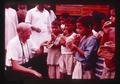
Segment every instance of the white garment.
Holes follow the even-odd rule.
[[[99,35],[102,36],[103,36],[103,32],[102,31],[96,32],[93,28],[92,32],[94,36],[98,37]]]
[[[30,23],[32,25],[41,29],[41,32],[39,33],[35,31],[32,31],[32,33],[31,38],[34,43],[34,45],[35,43],[37,47],[40,47],[42,43],[51,39],[51,36],[50,31],[51,33],[50,24],[50,19],[49,12],[45,9],[44,8],[43,12],[41,12],[37,9],[37,5],[36,7],[29,10],[26,15],[25,21],[26,23]]]
[[[16,37],[15,37],[9,41],[7,48],[6,56],[6,60],[5,63],[6,61],[6,66],[12,66],[11,61],[11,59],[14,60],[18,61],[18,64],[21,64],[29,61],[30,60],[28,59],[33,57],[32,52],[32,50],[36,50],[36,49],[30,41],[31,40],[27,40],[27,41],[24,45],[23,42],[21,47],[21,43],[17,35]],[[23,51],[24,53],[25,58],[23,60]],[[23,45],[23,50],[22,48]]]
[[[60,72],[62,73],[66,73],[68,75],[72,75],[73,69],[73,54],[62,54],[59,59],[58,62],[60,68],[59,69]]]
[[[18,19],[17,15],[16,10],[15,10],[12,8],[5,8],[5,50],[6,48],[8,43],[13,37],[17,35],[17,31],[16,28],[18,24]]]
[[[73,54],[73,53],[70,48],[62,46],[61,47],[61,54]],[[70,36],[66,37],[65,36],[66,44],[66,46],[69,42],[73,41],[74,37],[75,37],[76,33],[72,33]]]
[[[77,60],[75,67],[73,71],[72,78],[73,79],[82,79],[82,67],[81,62],[78,62]]]
[[[57,18],[53,10],[50,10],[49,14],[50,16],[50,21],[51,23]]]
[[[59,66],[53,65],[52,66],[48,66],[48,74],[50,79],[60,79],[60,77]]]

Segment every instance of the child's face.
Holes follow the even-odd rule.
[[[54,34],[58,34],[60,30],[59,30],[58,26],[54,25],[52,25],[52,31]]]
[[[86,35],[87,29],[80,23],[76,23],[77,29],[76,28],[77,33],[78,33],[83,36],[84,35]]]
[[[66,25],[66,30],[70,31],[69,32],[73,31],[74,25],[69,23],[67,24]]]

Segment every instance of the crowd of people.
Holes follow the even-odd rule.
[[[55,13],[51,8],[51,4],[46,4],[40,3],[35,6],[36,7],[29,9],[31,10],[27,10],[27,5],[25,4],[19,4],[18,7],[18,11],[12,8],[7,4],[5,7],[5,48],[6,52],[5,61],[5,75],[8,80],[12,80],[33,79],[46,79],[44,78],[53,79],[114,79],[115,77],[115,69],[116,71],[115,62],[115,9],[113,8],[110,9],[110,16],[107,16],[103,13],[101,13],[97,11],[93,11],[92,14],[85,16],[81,16],[77,18],[75,18],[69,14],[68,13],[64,13],[58,17]]]

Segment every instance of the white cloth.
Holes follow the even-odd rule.
[[[73,71],[72,78],[73,79],[82,79],[82,67],[81,62],[78,62],[77,60],[75,67]]]
[[[15,10],[12,8],[5,8],[5,50],[6,48],[8,43],[13,37],[17,35],[17,31],[16,28],[18,24],[18,19],[17,15],[16,10]]]
[[[48,74],[50,79],[60,79],[60,77],[59,66],[53,65],[51,66],[49,66],[48,70]]]
[[[61,53],[60,49],[55,48],[53,49],[49,48],[51,49],[48,49],[47,64],[52,65],[58,65],[58,61],[60,57]]]
[[[50,10],[49,14],[50,16],[50,21],[51,23],[57,18],[53,10]]]
[[[73,54],[62,54],[59,59],[58,63],[60,68],[59,71],[62,73],[67,73],[67,75],[72,75],[73,69]]]
[[[103,36],[103,32],[102,31],[96,32],[93,28],[92,32],[94,36],[98,37],[99,35],[102,36]]]
[[[30,60],[28,59],[33,57],[32,52],[32,50],[36,50],[37,49],[33,46],[32,42],[29,41],[31,40],[27,40],[27,41],[24,45],[22,42],[23,46],[23,50],[20,42],[20,41],[18,37],[18,36],[15,37],[9,41],[7,48],[6,57],[6,62],[5,60],[6,64],[5,62],[6,66],[12,66],[11,61],[11,59],[14,60],[18,61],[18,64],[21,64],[29,61]],[[23,51],[24,53],[25,59],[23,59]]]
[[[57,48],[53,47],[49,47],[51,48],[48,48],[48,53],[47,60],[47,64],[52,65],[58,65],[58,61],[60,57],[61,53],[60,47],[55,47]],[[54,45],[59,45],[60,40],[61,36],[59,34],[53,44]]]
[[[73,54],[73,53],[70,48],[62,46],[61,47],[61,54]],[[76,34],[77,33],[72,33],[70,36],[66,37],[65,36],[66,44],[66,46],[69,42],[73,41],[74,37]]]
[[[41,32],[39,33],[35,31],[32,31],[32,33],[31,38],[34,43],[37,47],[40,47],[42,43],[51,39],[51,36],[50,31],[51,33],[50,24],[50,19],[49,12],[45,9],[44,8],[43,12],[40,12],[37,7],[36,5],[36,7],[29,10],[26,15],[25,21],[26,23],[30,23],[32,25],[41,29]]]

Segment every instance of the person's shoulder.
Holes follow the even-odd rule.
[[[95,41],[97,41],[97,37],[94,35],[92,35],[88,38],[90,42]]]
[[[48,10],[44,9],[44,12],[48,14],[49,14]]]
[[[9,46],[14,46],[18,44],[18,36],[16,36],[12,38],[8,43]]]
[[[12,8],[10,8],[8,9],[12,12],[15,12],[16,14],[16,10]]]
[[[26,12],[34,12],[36,9],[36,7],[30,9]]]

